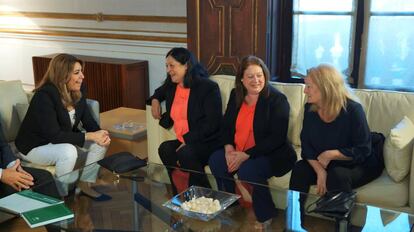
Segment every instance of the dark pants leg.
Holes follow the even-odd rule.
[[[330,191],[352,191],[352,189],[357,188],[364,185],[377,178],[381,174],[382,170],[379,166],[367,167],[362,166],[358,165],[351,167],[346,167],[337,165],[334,161],[328,166],[327,173],[327,189]]]
[[[263,156],[255,159],[249,159],[245,161],[241,164],[237,174],[240,180],[245,181],[262,184],[263,185],[254,185],[252,193],[252,203],[254,212],[258,222],[264,222],[274,217],[276,213],[276,209],[274,204],[272,198],[269,188],[265,186],[267,186],[267,179],[275,175],[272,171],[268,157]]]
[[[177,155],[176,150],[181,144],[182,143],[177,140],[168,140],[170,141],[166,141],[161,144],[158,150],[160,158],[165,166],[167,166],[167,169],[170,180],[172,186],[173,194],[177,194],[177,190],[172,180],[172,175],[173,167],[177,167],[178,156]]]
[[[23,169],[32,175],[34,179],[34,185],[32,188],[33,191],[37,192],[56,198],[60,199],[60,195],[59,194],[53,177],[49,172],[45,170],[32,168],[28,167],[23,167]],[[0,197],[3,197],[12,194],[16,192],[13,188],[7,185],[3,184],[1,184],[0,191]]]
[[[362,186],[377,178],[382,173],[382,168],[378,166],[369,167],[365,167],[358,165],[351,167],[338,165],[334,160],[328,165],[327,172],[327,180],[326,185],[328,191],[352,191],[352,189]],[[314,170],[306,160],[299,160],[296,164],[292,172],[289,189],[305,193],[309,192],[310,186],[316,184],[317,176]],[[302,217],[304,212],[304,206],[306,199],[306,194],[301,194],[300,197],[301,211]]]
[[[307,197],[306,193],[310,191],[309,190],[310,186],[316,184],[317,177],[315,172],[314,170],[306,160],[299,160],[295,165],[292,171],[290,180],[289,189],[294,190],[300,192],[299,203],[300,203],[300,207],[301,223],[303,227],[305,212],[305,204]]]
[[[353,167],[337,165],[333,160],[329,165],[327,169],[327,180],[326,185],[328,191],[352,191],[352,189],[359,187],[366,184],[375,179],[381,174],[382,170],[379,166],[369,167],[364,167],[360,165],[353,166]],[[303,160],[299,160],[296,164],[292,172],[290,183],[290,189],[295,190],[301,192],[308,192],[310,186],[316,184],[317,178],[316,174],[314,170],[307,161]]]
[[[16,192],[16,190],[15,190],[11,187],[10,186],[3,183],[0,183],[0,198],[2,198],[6,196],[10,195]]]
[[[208,188],[211,188],[207,178],[204,171],[204,166],[206,166],[208,162],[210,156],[213,150],[207,146],[196,144],[188,144],[178,150],[177,154],[180,165],[184,169],[194,170],[196,172],[190,172],[189,181],[189,186],[193,185],[200,186]]]
[[[177,152],[176,149],[182,144],[177,140],[173,140],[171,141],[167,141],[162,143],[159,148],[159,154],[162,161],[164,165],[169,166],[168,171],[171,182],[172,183],[172,175],[173,167],[177,167],[177,160],[179,163],[181,168],[196,171],[190,173],[189,182],[189,186],[194,185],[206,187],[210,187],[208,180],[204,172],[204,167],[207,163],[210,155],[215,147],[208,144],[204,145],[192,144],[188,144],[181,148]],[[176,187],[172,184],[174,193],[175,195],[177,192]]]
[[[301,160],[297,162],[292,170],[289,187],[289,189],[304,193],[310,192],[309,191],[310,186],[316,184],[316,174],[314,170],[306,160]]]
[[[219,149],[214,152],[211,156],[209,160],[209,166],[213,175],[215,176],[216,182],[219,190],[228,192],[233,193],[235,192],[235,183],[233,179],[233,173],[228,173],[228,168],[225,157],[225,153],[224,149]]]

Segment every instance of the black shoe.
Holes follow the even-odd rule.
[[[112,199],[112,197],[108,195],[102,193],[97,197],[92,196],[82,191],[80,192],[80,196],[85,196],[90,198],[95,201],[107,201]]]

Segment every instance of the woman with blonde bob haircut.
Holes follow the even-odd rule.
[[[326,116],[334,118],[340,113],[341,109],[346,109],[347,100],[350,99],[356,100],[356,98],[351,92],[351,91],[344,81],[341,74],[337,70],[331,66],[325,64],[321,64],[316,68],[312,68],[308,70],[308,75],[314,83],[320,90],[321,98],[324,99],[323,106],[324,110],[323,111]],[[318,105],[312,104],[310,109],[313,111],[318,111]]]
[[[111,197],[97,192],[90,187],[90,183],[96,182],[99,167],[96,162],[104,157],[110,142],[109,134],[106,130],[102,130],[94,119],[87,105],[85,96],[81,92],[82,83],[84,79],[83,70],[83,62],[74,56],[67,54],[59,54],[52,59],[46,72],[40,84],[34,91],[34,95],[21,126],[15,142],[19,151],[23,154],[21,158],[30,162],[42,165],[56,165],[56,176],[61,176],[72,171],[77,161],[78,155],[87,152],[85,165],[87,165],[82,172],[78,186],[83,194],[95,200],[101,201],[111,199]]]
[[[316,184],[318,194],[322,195],[329,191],[343,191],[350,192],[354,188],[364,185],[377,178],[382,173],[382,166],[371,150],[371,135],[363,108],[355,99],[346,85],[340,73],[330,65],[323,64],[313,68],[309,69],[305,81],[305,88],[304,92],[307,98],[301,135],[302,160],[298,161],[292,171],[290,183],[290,189],[302,192],[308,192],[310,185]],[[301,198],[301,204],[302,210],[305,197],[302,193]]]

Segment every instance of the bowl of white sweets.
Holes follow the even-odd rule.
[[[196,186],[192,186],[179,194],[178,194],[163,204],[166,207],[183,215],[205,221],[208,221],[215,217],[240,198],[239,195],[211,189]]]

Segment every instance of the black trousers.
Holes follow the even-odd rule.
[[[34,185],[32,188],[33,191],[41,193],[59,199],[61,198],[57,189],[53,176],[49,172],[45,170],[32,168],[28,167],[23,167],[23,169],[32,175],[34,179]],[[16,190],[12,188],[12,187],[2,183],[0,183],[0,198],[3,197],[7,196],[16,192]]]
[[[189,186],[193,185],[205,187],[211,187],[205,174],[204,174],[204,168],[207,164],[210,156],[217,147],[216,143],[208,144],[187,144],[183,147],[176,153],[176,149],[181,145],[181,142],[177,140],[170,140],[162,143],[158,149],[159,155],[163,163],[163,164],[167,166],[168,173],[172,184],[174,194],[177,194],[177,190],[173,183],[172,178],[172,171],[175,169],[172,167],[178,167],[177,160],[181,168],[186,169],[193,170],[196,172],[191,172],[189,178]]]
[[[352,191],[352,189],[357,188],[366,184],[380,176],[382,172],[382,167],[378,165],[370,167],[365,167],[361,165],[349,166],[344,166],[338,165],[335,161],[331,161],[327,169],[327,175],[326,186],[328,191]],[[295,165],[292,171],[290,182],[289,189],[305,193],[309,192],[310,186],[317,183],[317,174],[307,160],[300,160]],[[304,210],[304,206],[307,194],[300,194],[300,204],[302,221],[303,223]]]
[[[352,191],[352,189],[357,188],[366,184],[380,176],[382,172],[381,166],[365,167],[361,165],[349,166],[342,166],[335,163],[335,161],[331,161],[327,169],[327,175],[326,186],[328,191]],[[316,184],[317,180],[317,174],[307,160],[299,160],[295,165],[292,171],[290,182],[290,189],[305,193],[309,191],[310,186]]]

